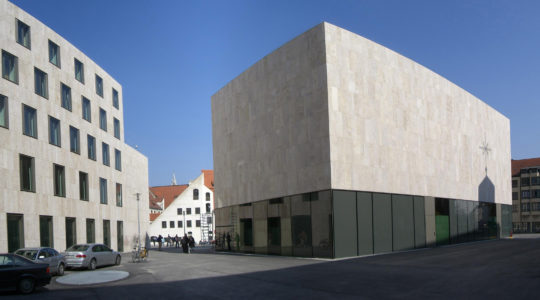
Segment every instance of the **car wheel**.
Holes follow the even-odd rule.
[[[115,265],[120,265],[121,261],[121,256],[119,255],[118,254],[115,261]]]
[[[90,262],[88,268],[90,270],[95,270],[97,265],[96,259],[94,257]]]
[[[33,279],[31,278],[23,278],[23,279],[19,281],[18,286],[19,291],[24,294],[28,294],[34,291],[35,285],[35,283]]]
[[[58,276],[62,276],[64,275],[65,267],[63,263],[60,263],[59,267],[58,265],[57,274]]]

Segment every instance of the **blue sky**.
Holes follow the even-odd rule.
[[[156,1],[134,0],[127,1],[83,0],[11,0],[17,5],[46,24],[85,53],[123,85],[125,141],[138,149],[149,158],[149,181],[152,186],[169,184],[173,171],[179,183],[186,183],[199,175],[200,169],[212,169],[212,146],[210,96],[257,61],[291,39],[321,22],[326,21],[354,32],[385,46],[429,68],[468,91],[511,119],[512,155],[514,159],[540,156],[539,112],[540,106],[540,1],[465,0],[461,1],[369,1],[365,0],[319,1],[207,1]]]

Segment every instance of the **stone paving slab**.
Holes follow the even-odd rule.
[[[129,273],[124,271],[88,271],[84,272],[74,273],[57,278],[56,281],[58,283],[68,285],[90,285],[104,283],[121,280],[127,278],[129,275]]]

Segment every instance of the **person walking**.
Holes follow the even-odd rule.
[[[175,243],[175,248],[179,248],[179,238],[177,233],[174,239]]]
[[[157,239],[159,248],[158,247],[158,251],[161,251],[162,243],[163,238],[162,235],[159,235]]]
[[[231,251],[231,237],[229,233],[227,233],[226,239],[227,241],[228,251]]]
[[[195,246],[195,241],[192,235],[191,237],[190,235],[189,240],[189,252],[190,254],[192,250]]]
[[[186,233],[183,238],[181,240],[181,244],[183,252],[184,253],[188,253],[188,245],[189,241]]]

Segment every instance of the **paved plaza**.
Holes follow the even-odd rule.
[[[338,260],[325,260],[284,257],[214,253],[208,249],[200,249],[198,253],[182,254],[172,247],[161,252],[151,250],[149,260],[141,263],[131,263],[125,255],[122,265],[97,269],[102,270],[128,271],[131,275],[126,279],[101,285],[83,286],[66,286],[54,281],[45,288],[38,289],[34,294],[27,296],[11,293],[3,294],[18,299],[28,298],[37,299],[149,299],[158,296],[171,299],[192,297],[222,299],[237,298],[276,298],[287,299],[310,298],[369,298],[373,299],[390,298],[417,299],[421,298],[454,299],[458,298],[533,299],[540,293],[540,238],[516,238],[501,240],[480,242],[382,255]],[[93,271],[70,271],[69,274]]]

